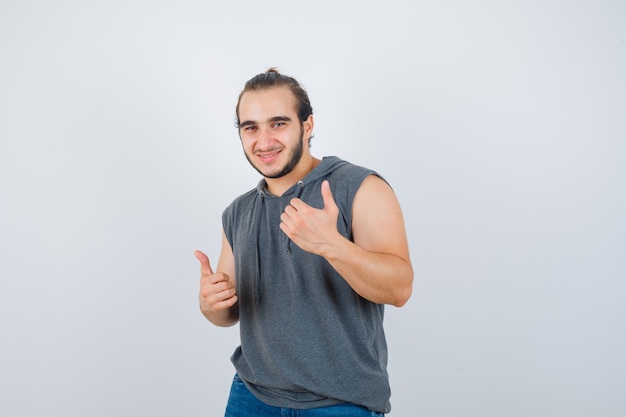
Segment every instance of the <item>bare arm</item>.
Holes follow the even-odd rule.
[[[397,198],[387,183],[375,176],[370,176],[364,180],[355,197],[353,204],[353,219],[352,223],[354,243],[345,238],[337,231],[336,224],[339,211],[327,182],[322,185],[322,194],[324,201],[324,208],[320,210],[311,207],[297,198],[293,200],[281,217],[281,229],[297,244],[303,249],[324,257],[350,285],[359,295],[375,303],[403,306],[408,300],[412,292],[413,272],[409,257],[408,245],[402,213]]]
[[[222,234],[222,247],[217,268],[218,272],[214,273],[210,265],[208,257],[202,251],[195,251],[195,255],[201,265],[200,290],[199,296],[200,308],[204,316],[210,321],[217,326],[226,327],[231,326],[237,323],[239,319],[238,300],[236,293],[236,283],[234,257],[229,243],[223,231]]]
[[[333,239],[323,250],[324,256],[352,287],[359,294],[370,301],[398,306],[404,305],[410,297],[412,290],[413,272],[409,256],[408,245],[402,213],[396,197],[389,185],[376,176],[370,176],[363,183],[356,195],[353,205],[353,219],[352,223],[354,243],[344,239]]]

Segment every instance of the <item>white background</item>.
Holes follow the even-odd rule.
[[[309,91],[316,117],[314,156],[336,155],[378,171],[393,185],[404,209],[415,272],[414,295],[406,307],[386,309],[394,416],[464,417],[529,416],[626,416],[626,163],[626,5],[620,1],[350,1],[286,2],[136,1],[2,1],[0,5],[0,416],[222,416],[233,370],[228,358],[238,343],[238,328],[219,329],[206,322],[197,308],[198,266],[192,252],[199,247],[216,260],[220,245],[221,211],[232,199],[256,185],[259,176],[244,160],[233,123],[236,98],[246,80],[272,66],[297,78]]]

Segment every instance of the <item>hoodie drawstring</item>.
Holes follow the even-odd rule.
[[[300,198],[300,195],[301,197],[304,186],[304,182],[302,181],[297,182],[298,188],[296,192],[295,198]],[[291,253],[291,240],[292,239],[288,238],[287,243],[287,252],[290,253]]]
[[[260,244],[261,246],[260,237],[260,226],[261,220],[263,213],[263,209],[265,201],[265,194],[263,190],[258,190],[260,201],[256,206],[256,233],[256,260],[257,266],[256,270],[254,283],[255,289],[255,300],[256,304],[259,304],[261,300],[261,263]]]

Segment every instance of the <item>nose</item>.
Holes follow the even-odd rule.
[[[272,131],[269,128],[265,127],[261,127],[259,131],[257,147],[261,150],[267,150],[271,145],[273,141]]]

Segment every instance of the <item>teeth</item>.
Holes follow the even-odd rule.
[[[270,159],[276,156],[277,154],[275,151],[274,153],[268,154],[259,155],[260,158],[264,160]]]

